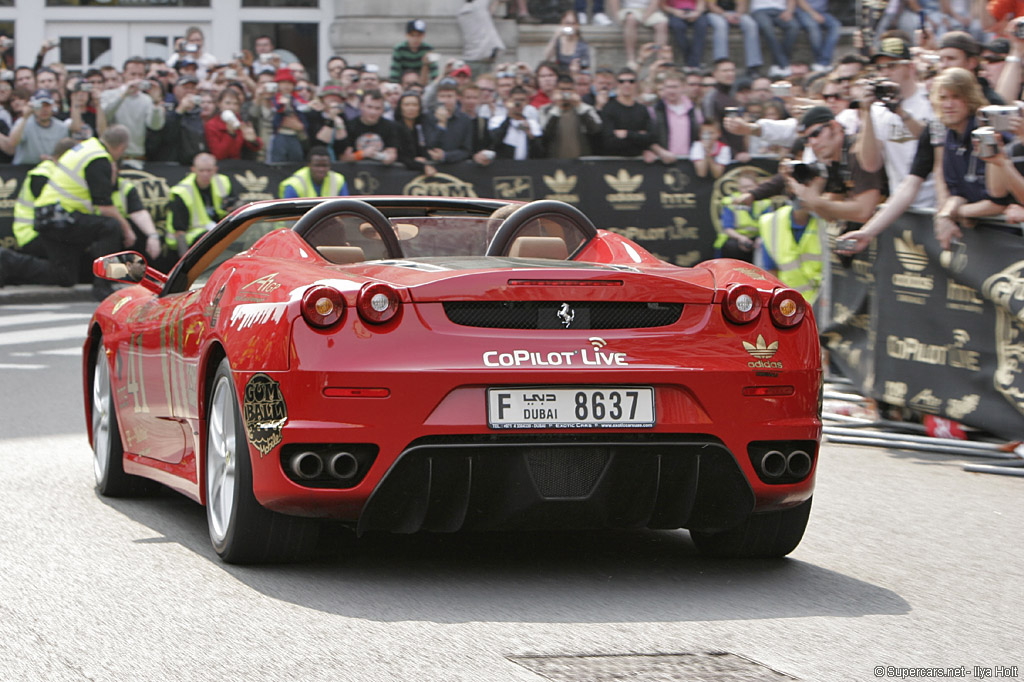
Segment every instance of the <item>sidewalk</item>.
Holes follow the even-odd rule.
[[[13,285],[0,288],[0,308],[7,305],[26,304],[82,302],[93,302],[91,284],[79,284],[69,288],[52,286],[32,285]]]

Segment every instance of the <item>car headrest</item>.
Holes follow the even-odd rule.
[[[509,251],[509,257],[530,258],[539,258],[557,260],[566,260],[568,256],[568,250],[565,241],[559,237],[520,236],[515,239]]]
[[[348,264],[360,262],[365,260],[365,254],[362,248],[357,246],[322,246],[317,249],[321,255],[330,262],[336,264]]]

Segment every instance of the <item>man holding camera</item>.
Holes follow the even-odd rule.
[[[563,159],[574,159],[592,154],[591,137],[599,133],[602,125],[600,116],[594,107],[582,102],[576,90],[573,77],[563,73],[559,75],[553,101],[541,108],[541,114],[544,144],[548,158]]]
[[[101,93],[100,102],[108,123],[124,125],[130,131],[131,139],[124,156],[125,159],[141,161],[145,159],[147,130],[160,131],[165,125],[165,109],[163,105],[160,88],[154,88],[153,83],[145,79],[146,67],[145,61],[140,57],[131,57],[125,61],[123,69],[124,84]]]
[[[40,163],[44,156],[50,156],[59,141],[69,135],[69,123],[54,117],[54,100],[49,90],[37,90],[29,100],[28,112],[17,121],[9,137],[9,144],[14,147],[13,163],[32,165]]]
[[[883,187],[880,173],[863,170],[851,148],[852,142],[827,106],[815,106],[804,113],[799,122],[798,131],[817,159],[819,171],[809,178],[790,175],[785,178],[786,186],[793,197],[823,220],[862,223],[869,219],[881,200]]]
[[[866,88],[860,100],[861,123],[859,140],[855,147],[858,161],[866,172],[878,172],[884,165],[889,185],[889,196],[895,197],[900,183],[910,172],[921,137],[934,113],[924,85],[918,82],[917,73],[905,36],[897,31],[882,35],[879,51],[871,58],[886,81],[876,81]],[[936,201],[934,179],[928,178],[917,192],[917,196],[911,205],[916,208],[934,208]]]
[[[543,157],[543,147],[542,130],[538,121],[527,115],[529,96],[524,87],[517,85],[512,87],[505,102],[505,113],[493,116],[489,123],[490,148],[498,158],[520,160],[539,158]]]

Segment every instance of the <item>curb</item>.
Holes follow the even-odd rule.
[[[95,302],[93,297],[91,284],[79,284],[72,287],[64,287],[33,285],[10,286],[0,289],[0,306],[43,303],[88,302]]]

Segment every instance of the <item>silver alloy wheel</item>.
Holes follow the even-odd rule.
[[[238,436],[234,393],[230,378],[221,376],[214,387],[209,417],[206,462],[206,489],[209,526],[213,541],[218,545],[225,540],[235,504],[235,485]]]
[[[108,473],[111,443],[111,428],[118,428],[111,423],[110,403],[111,397],[109,375],[105,354],[101,347],[97,354],[94,371],[92,394],[92,425],[94,460],[94,472],[97,483],[102,484]]]

